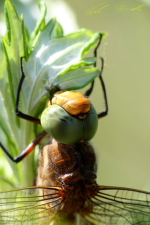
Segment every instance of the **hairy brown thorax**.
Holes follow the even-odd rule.
[[[36,185],[60,187],[59,195],[61,196],[62,201],[60,205],[60,212],[69,215],[74,215],[78,213],[82,215],[86,215],[92,212],[93,208],[93,203],[89,200],[96,195],[98,191],[97,185],[95,180],[96,178],[96,159],[93,147],[87,142],[83,142],[73,145],[66,145],[58,142],[54,139],[52,139],[52,143],[45,146],[41,152],[39,170],[38,169],[37,181]],[[50,193],[40,193],[44,196]],[[52,203],[48,206],[51,207]]]

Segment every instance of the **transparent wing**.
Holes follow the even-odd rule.
[[[31,225],[29,224],[36,225],[49,225],[58,211],[61,205],[62,201],[61,197],[59,193],[59,188],[51,187],[41,187],[35,186],[37,187],[32,187],[20,189],[13,190],[5,192],[0,192],[0,224],[3,225],[9,225],[7,224],[14,225]]]
[[[88,216],[87,217],[88,220],[95,224],[104,225],[150,225],[150,192],[145,192],[138,190],[118,187],[104,186],[99,186],[99,191],[97,195],[93,198],[91,200],[94,204],[94,212]]]
[[[57,187],[32,187],[14,190],[0,193],[0,224],[2,225],[6,224],[15,225],[48,225],[53,224],[53,220],[58,212],[59,212],[63,202],[61,195],[61,188]],[[96,196],[89,200],[94,203],[94,212],[86,217],[82,218],[84,220],[79,224],[89,225],[93,224],[102,225],[150,225],[150,193],[138,190],[116,187],[99,186],[99,191]]]

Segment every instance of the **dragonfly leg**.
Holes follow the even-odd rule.
[[[4,147],[2,143],[0,141],[0,146],[5,153],[9,158],[11,160],[14,162],[18,163],[19,162],[23,160],[27,155],[33,151],[37,144],[39,144],[39,143],[46,135],[47,133],[48,132],[44,131],[39,135],[38,136],[31,144],[29,144],[25,150],[23,150],[21,154],[15,158],[12,157],[12,156],[5,147]]]
[[[102,75],[104,67],[104,60],[103,58],[99,58],[101,59],[102,66],[101,64],[101,69],[100,73],[99,78],[101,85],[104,97],[105,109],[103,112],[99,113],[98,114],[98,118],[101,118],[107,115],[108,113],[108,103],[106,89],[105,84],[103,80]],[[99,41],[94,51],[94,57],[97,57],[97,50],[101,43],[101,41],[103,36],[104,35],[100,33],[100,36]],[[94,80],[91,84],[91,87],[86,91],[85,96],[90,96],[93,90],[94,86]],[[96,67],[96,63],[95,62],[94,67]]]
[[[100,35],[99,33],[100,37],[97,45],[94,50],[94,57],[97,57],[97,51],[101,43],[101,41],[103,36],[104,35],[100,33]],[[91,87],[86,91],[84,95],[88,97],[90,96],[93,90],[94,86],[94,79],[91,83]],[[96,63],[95,61],[94,67],[96,67]]]
[[[101,85],[104,97],[105,109],[105,110],[100,113],[98,113],[98,117],[99,119],[107,115],[108,113],[108,103],[106,89],[105,84],[102,77],[102,73],[104,68],[104,60],[105,59],[101,58],[102,66],[101,67],[101,71],[99,77],[99,78]]]
[[[16,105],[16,109],[15,112],[16,110],[16,115],[19,116],[19,117],[32,122],[39,124],[41,124],[40,119],[33,117],[23,113],[20,111],[19,112],[18,106],[19,108],[19,103],[20,95],[24,79],[25,79],[25,75],[23,69],[22,61],[24,57],[21,57],[21,75],[22,73],[18,88],[17,95]]]

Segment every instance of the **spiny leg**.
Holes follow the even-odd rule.
[[[102,75],[104,67],[104,60],[101,56],[100,60],[101,58],[101,70],[99,76],[99,78],[101,85],[103,93],[105,106],[105,110],[100,113],[98,113],[98,118],[101,118],[107,115],[108,113],[108,103],[106,90],[105,83],[104,83]],[[100,33],[100,36],[99,41],[95,49],[94,50],[94,56],[97,57],[97,51],[101,43],[101,41],[103,36],[104,35]],[[85,96],[88,96],[88,98],[91,94],[93,90],[94,86],[94,80],[91,84],[91,87],[85,92]],[[96,67],[96,63],[95,61],[94,67]]]
[[[13,158],[11,154],[9,152],[3,145],[0,141],[0,146],[5,153],[9,158],[11,160],[14,162],[18,163],[19,162],[23,160],[27,155],[33,151],[37,144],[38,145],[42,139],[46,136],[47,132],[45,131],[44,131],[39,135],[38,136],[31,144],[29,144],[25,150],[23,150],[21,154],[15,158]]]
[[[98,113],[98,117],[99,119],[107,115],[108,113],[108,103],[106,89],[105,84],[102,77],[102,73],[104,68],[104,59],[103,58],[99,58],[101,59],[102,66],[101,67],[101,71],[99,77],[99,78],[101,85],[103,93],[105,106],[105,110],[100,113]]]
[[[24,159],[26,156],[34,150],[35,146],[39,144],[42,139],[46,136],[47,132],[45,131],[43,131],[32,143],[28,145],[26,149],[24,150],[23,151],[20,155],[15,158],[13,158],[11,154],[9,152],[0,141],[0,146],[2,149],[6,154],[12,161],[17,163]],[[25,79],[25,75],[23,70],[22,61],[22,59],[25,57],[21,57],[21,71],[22,75],[20,80],[17,93],[16,104],[16,115],[26,120],[39,124],[41,124],[40,119],[38,119],[34,117],[30,116],[19,111],[19,108],[18,110],[20,95],[21,91],[24,79]]]
[[[101,41],[103,36],[104,35],[100,33],[100,35],[99,33],[100,37],[97,45],[94,50],[94,57],[98,58],[97,57],[97,51],[101,43]],[[91,83],[91,87],[86,91],[84,95],[88,97],[90,96],[93,90],[94,86],[94,79]],[[94,67],[96,67],[96,61],[94,64]]]
[[[41,124],[40,119],[33,117],[23,113],[20,111],[19,112],[18,106],[19,108],[19,103],[20,95],[24,79],[25,79],[25,75],[23,70],[22,59],[25,57],[21,57],[21,75],[22,73],[18,88],[17,95],[16,105],[16,109],[15,112],[16,110],[16,115],[19,117],[32,122],[39,124]]]

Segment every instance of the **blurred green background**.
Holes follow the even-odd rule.
[[[96,150],[98,165],[98,183],[101,185],[122,186],[140,189],[150,191],[150,104],[149,100],[150,96],[150,65],[149,61],[150,55],[150,4],[148,1],[126,0],[110,0],[106,1],[102,0],[87,0],[77,1],[71,0],[67,1],[59,0],[45,0],[48,8],[48,20],[52,17],[56,16],[61,23],[66,33],[72,32],[80,28],[90,29],[95,32],[100,31],[108,32],[108,36],[103,41],[98,53],[101,56],[105,59],[104,78],[107,90],[109,105],[109,115],[105,118],[99,121],[99,126],[98,131],[92,142]],[[32,32],[35,25],[39,12],[37,6],[36,1],[26,0],[22,1],[12,0],[19,14],[24,13],[26,23]],[[94,92],[91,99],[97,111],[101,111],[104,105],[103,99],[100,94],[101,88],[97,79]],[[1,35],[5,35],[5,30],[3,12],[4,1],[0,0],[0,31]],[[12,174],[8,164],[7,170]]]

